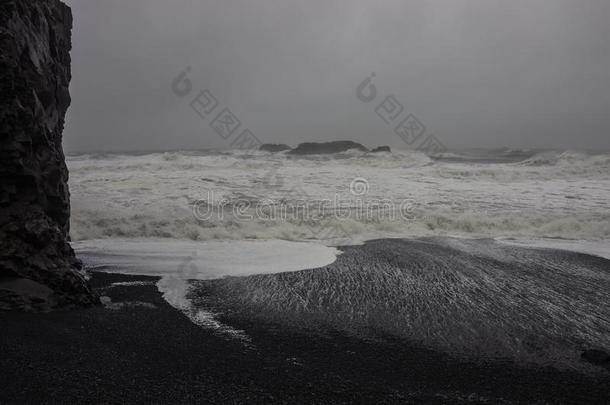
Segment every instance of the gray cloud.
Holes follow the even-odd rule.
[[[74,14],[72,105],[68,115],[65,138],[66,150],[146,150],[228,147],[228,142],[222,139],[181,100],[171,92],[171,81],[188,64],[195,89],[207,88],[264,142],[296,143],[309,140],[352,139],[370,145],[387,144],[401,147],[401,140],[375,115],[374,106],[383,96],[392,94],[449,147],[493,147],[610,148],[610,2],[603,0],[511,1],[467,0],[423,1],[326,1],[252,0],[210,1],[188,0],[67,0]],[[375,103],[364,104],[355,97],[356,86],[373,71],[379,95]]]

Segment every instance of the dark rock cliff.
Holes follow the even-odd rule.
[[[65,114],[71,101],[68,88],[71,77],[70,60],[72,17],[70,9],[58,0],[0,0],[0,309],[45,310],[56,307],[95,304],[97,300],[79,272],[81,265],[67,241],[68,237],[70,209],[67,171],[62,148],[62,135]]]

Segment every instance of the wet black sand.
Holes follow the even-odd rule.
[[[392,336],[436,350],[470,359],[511,359],[522,364],[548,365],[587,372],[596,370],[580,361],[583,350],[599,348],[608,351],[610,345],[610,261],[599,257],[550,249],[532,249],[505,245],[489,239],[422,238],[418,239],[383,239],[367,241],[364,245],[341,247],[343,253],[330,265],[312,270],[195,281],[190,297],[197,307],[221,314],[232,327],[240,320],[281,325],[281,329],[325,334],[328,329],[365,339]]]
[[[151,285],[117,287],[101,290],[115,302],[138,301],[155,305],[135,305],[114,309],[104,307],[46,314],[0,313],[0,403],[339,403],[608,403],[610,399],[610,376],[606,373],[590,375],[547,368],[524,368],[508,361],[470,362],[408,344],[404,341],[390,338],[370,340],[354,338],[329,330],[323,337],[293,330],[286,330],[276,323],[255,322],[235,316],[222,320],[247,331],[253,342],[249,347],[239,341],[216,335],[191,323],[187,318],[164,301],[155,286]],[[100,290],[115,281],[156,280],[149,277],[96,273],[91,281]]]

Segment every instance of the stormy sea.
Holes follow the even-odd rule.
[[[372,153],[352,150],[339,154],[296,156],[284,152],[242,151],[177,151],[154,153],[69,154],[72,203],[71,242],[89,274],[120,274],[139,277],[115,280],[103,288],[102,299],[107,308],[142,307],[153,304],[129,298],[127,291],[119,301],[103,291],[154,286],[166,301],[199,328],[250,351],[261,351],[273,341],[272,353],[298,352],[283,359],[298,368],[323,362],[317,343],[340,337],[352,343],[336,346],[332,363],[346,361],[343,356],[356,356],[347,368],[371,369],[372,380],[392,366],[392,377],[416,382],[406,392],[435,401],[499,401],[524,392],[528,400],[537,388],[512,386],[502,391],[507,379],[484,383],[481,370],[475,372],[462,365],[484,364],[492,375],[501,370],[539,370],[607,378],[608,362],[603,353],[610,345],[610,153],[572,151],[495,149],[453,151],[431,157],[413,150]],[[465,367],[463,375],[452,368],[450,380],[470,375],[475,388],[464,382],[453,388],[403,375],[409,370],[421,377],[431,370],[402,352],[407,347],[431,352]],[[542,386],[541,402],[557,394]],[[375,347],[358,354],[357,344]],[[410,358],[397,367],[394,356]],[[573,377],[557,377],[556,385],[562,384]],[[294,348],[277,336],[289,336]],[[597,399],[606,391],[594,386]],[[572,386],[570,396],[582,392]]]

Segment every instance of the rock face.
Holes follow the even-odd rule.
[[[71,77],[70,60],[72,18],[70,8],[57,0],[0,0],[0,309],[45,310],[55,307],[96,304],[98,300],[89,288],[79,272],[81,265],[68,243],[69,221],[70,211],[67,169],[62,148],[62,135],[65,114],[71,101],[68,88]]]
[[[299,144],[296,148],[289,152],[291,154],[301,155],[314,154],[330,154],[343,152],[352,149],[368,152],[367,148],[360,144],[352,141],[332,141],[334,142],[317,143],[313,142],[303,143]]]
[[[376,148],[375,147],[372,151],[371,149],[371,153],[387,152],[390,153],[391,151],[390,147],[388,146],[380,146]]]
[[[263,151],[274,152],[279,152],[292,149],[291,147],[285,144],[264,144],[259,147],[259,150]]]

